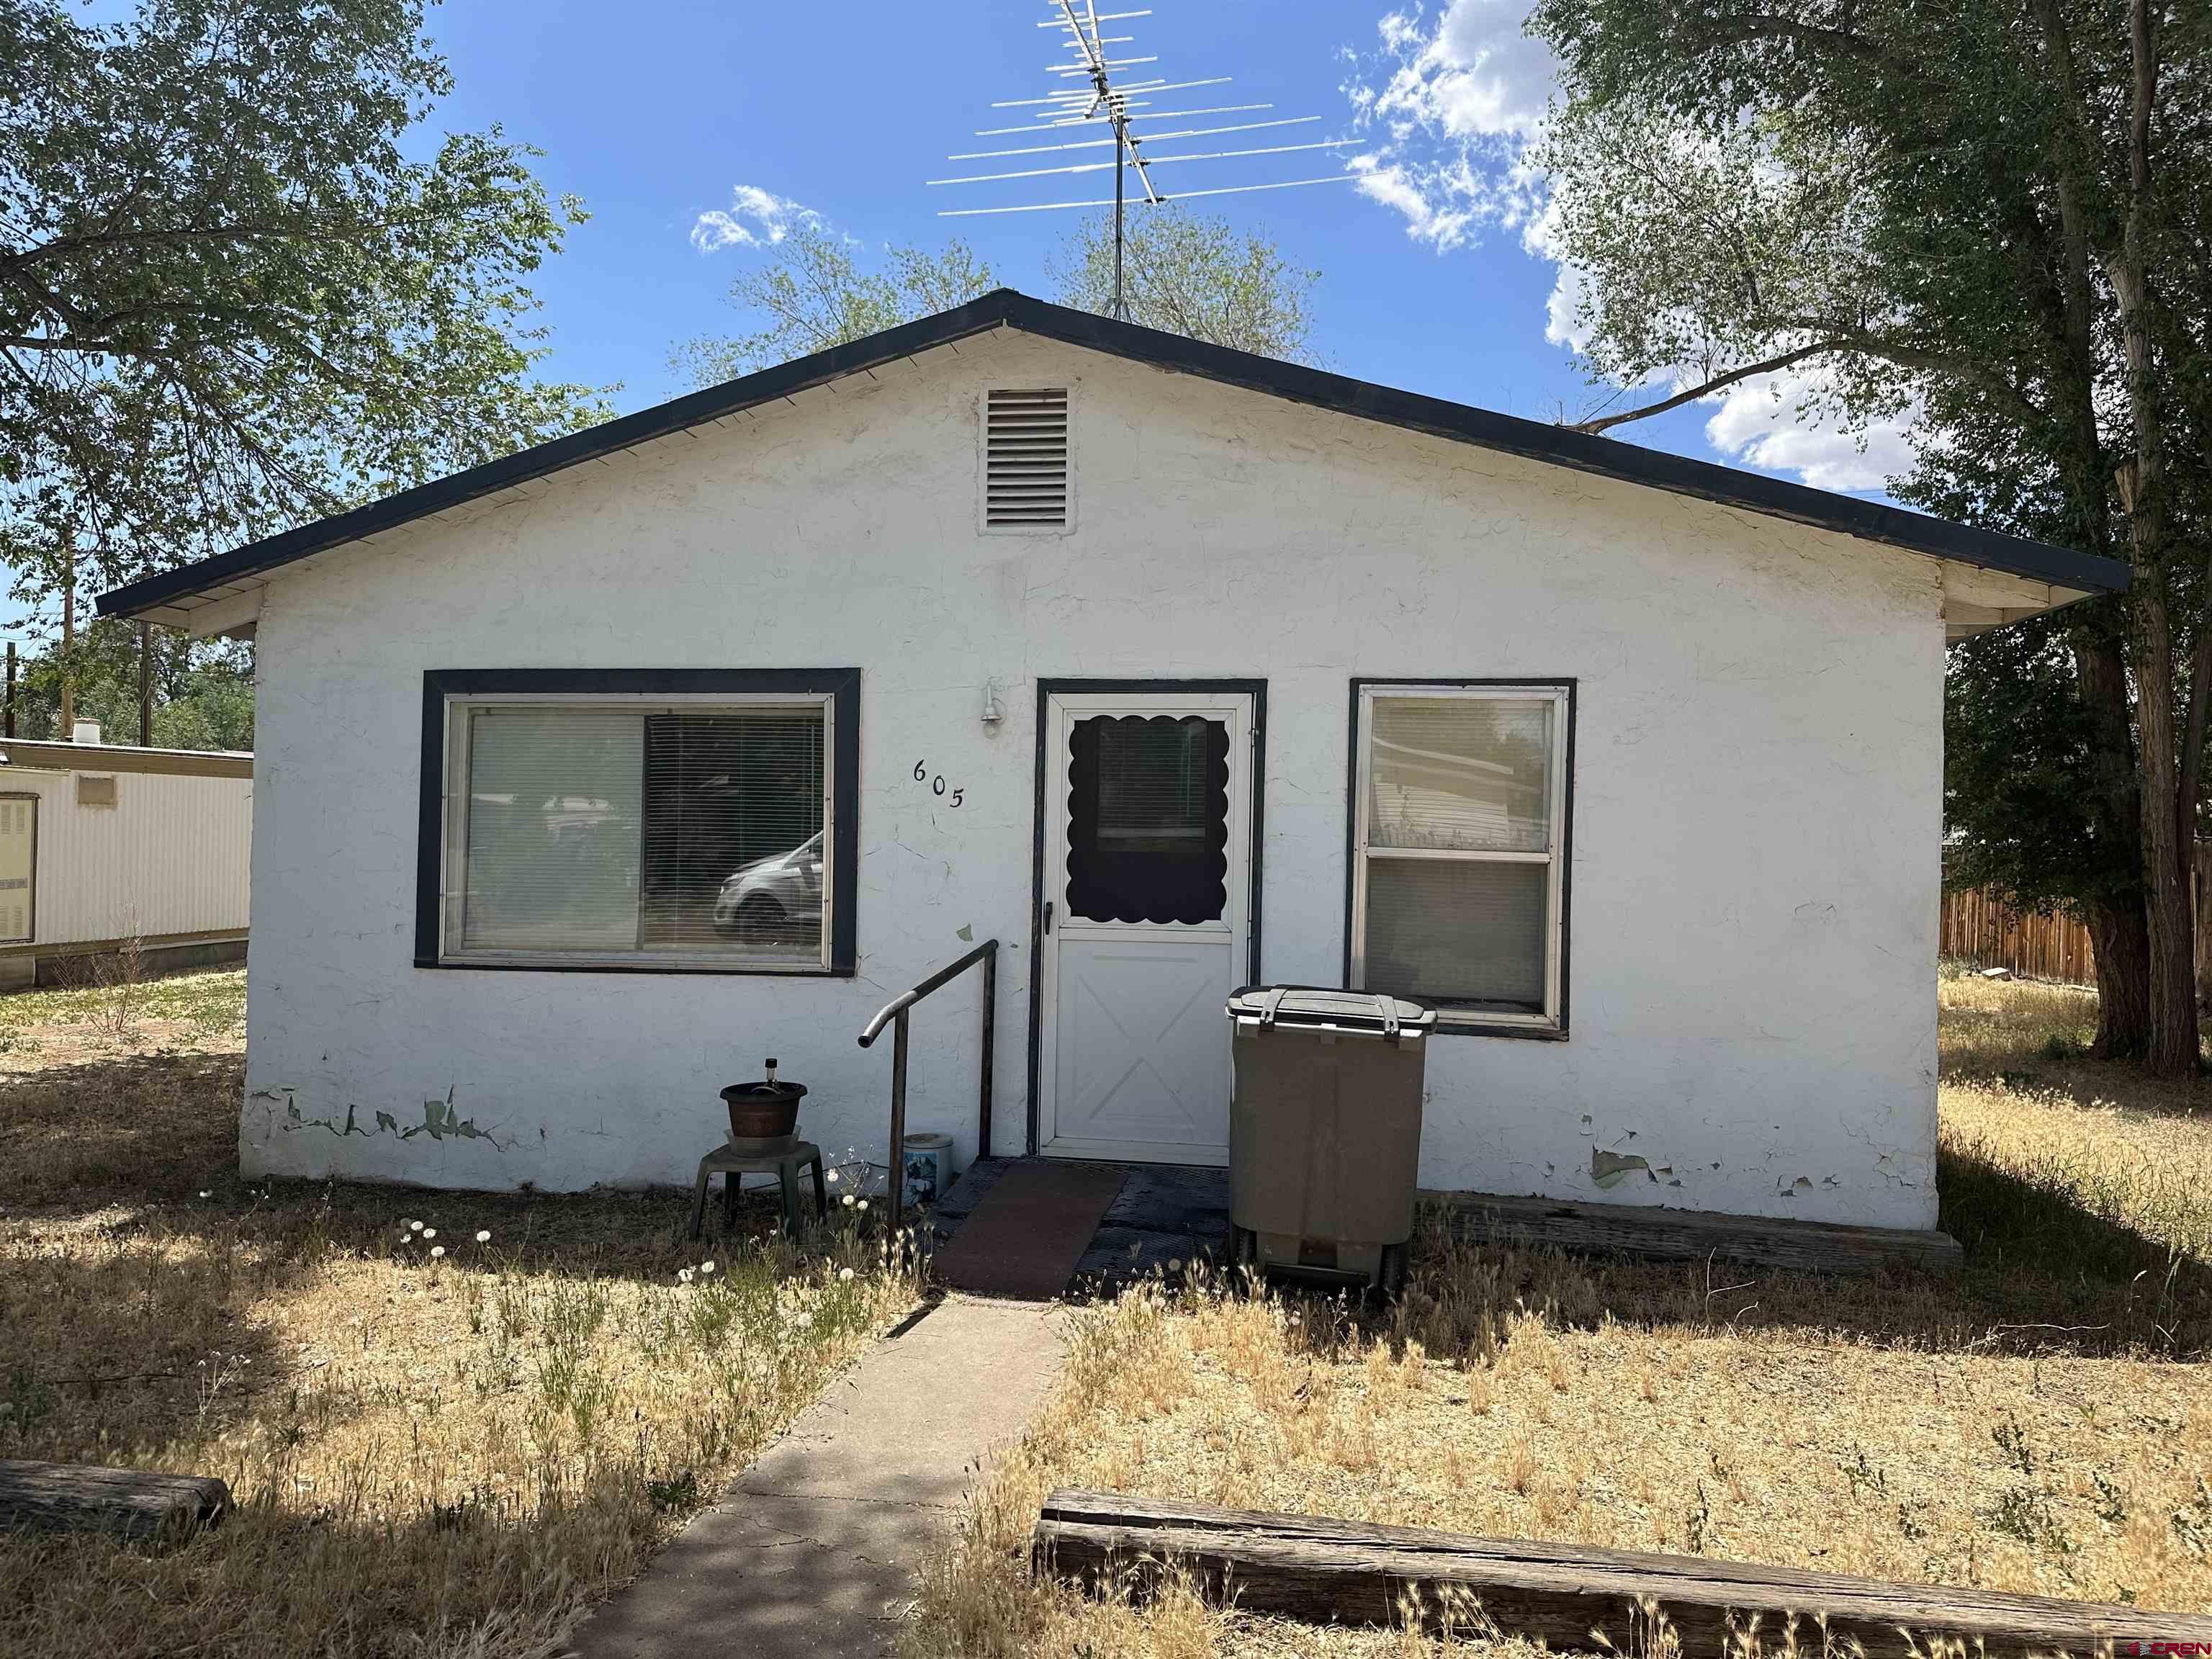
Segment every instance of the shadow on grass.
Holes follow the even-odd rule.
[[[616,1279],[667,1286],[679,1270],[715,1255],[732,1256],[775,1232],[780,1213],[773,1194],[746,1194],[733,1232],[722,1231],[717,1202],[703,1240],[690,1237],[690,1193],[673,1189],[563,1194],[441,1192],[371,1184],[244,1179],[237,1171],[236,1131],[241,1060],[234,1054],[188,1052],[101,1057],[0,1078],[0,1455],[114,1462],[141,1449],[196,1443],[231,1419],[248,1396],[299,1381],[302,1356],[271,1338],[267,1306],[307,1294],[334,1261],[423,1258],[429,1246],[407,1224],[435,1227],[453,1269],[574,1280]]]
[[[187,1050],[100,1057],[0,1074],[0,1209],[63,1206],[80,1212],[108,1205],[190,1198],[234,1172],[243,1055]]]
[[[1936,1352],[2201,1358],[2212,1354],[2212,1267],[2082,1209],[2064,1194],[2037,1187],[2000,1168],[1947,1152],[1941,1161],[1942,1226],[1961,1242],[1966,1261],[1956,1278],[1891,1264],[1868,1279],[1816,1275],[1719,1259],[1690,1262],[1580,1256],[1501,1240],[1455,1237],[1432,1227],[1417,1241],[1410,1291],[1401,1308],[1360,1311],[1358,1322],[1420,1340],[1431,1354],[1456,1356],[1494,1346],[1524,1308],[1586,1330],[1608,1320],[1639,1328],[1747,1333],[1798,1330]]]
[[[117,1659],[191,1652],[253,1656],[252,1659],[338,1659],[421,1653],[517,1656],[568,1650],[564,1634],[581,1611],[622,1589],[684,1510],[718,1494],[680,1471],[628,1464],[593,1469],[556,1503],[529,1511],[472,1501],[389,1517],[343,1503],[290,1498],[283,1510],[249,1503],[223,1524],[167,1551],[130,1546],[93,1535],[15,1537],[0,1553],[0,1650],[14,1659],[70,1659],[93,1652]],[[672,1598],[649,1592],[617,1596],[589,1633],[585,1649],[715,1650],[770,1627],[789,1633],[791,1651],[835,1645],[840,1634],[874,1627],[884,1613],[872,1574],[759,1571],[763,1553],[790,1544],[793,1519],[769,1511],[684,1540],[688,1579],[729,1586],[727,1596]],[[937,1496],[892,1480],[879,1491],[885,1505],[811,1506],[804,1524],[826,1545],[866,1554],[897,1545],[881,1528],[911,1528],[914,1510],[891,1507]]]
[[[1943,1083],[2004,1089],[2033,1096],[2057,1096],[2080,1108],[2117,1110],[2188,1121],[2212,1121],[2212,1073],[2192,1079],[2153,1079],[2127,1063],[2096,1060],[2074,1050],[2058,1057],[2042,1053],[2000,1054],[1981,1062],[1948,1064],[1942,1073]]]
[[[2212,1349],[2212,1265],[2084,1208],[2069,1194],[2031,1182],[1996,1164],[1946,1149],[1940,1156],[1941,1226],[1960,1242],[1967,1258],[1960,1288],[1995,1316],[2105,1335],[2108,1346],[2140,1346],[2175,1358],[2200,1358]]]

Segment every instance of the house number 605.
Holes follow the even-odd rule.
[[[913,777],[917,781],[927,781],[933,795],[945,798],[948,793],[947,781],[942,774],[933,775],[929,772],[925,760],[917,760],[913,769]],[[964,795],[964,787],[950,788],[949,805],[955,809],[962,805]]]

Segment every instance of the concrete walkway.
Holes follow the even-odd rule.
[[[702,1655],[878,1656],[890,1653],[917,1564],[966,1494],[977,1462],[1020,1433],[1062,1358],[1065,1315],[1056,1305],[948,1299],[902,1334],[878,1343],[740,1478],[718,1504],[693,1521],[635,1583],[579,1627],[567,1652],[579,1659],[702,1659]]]

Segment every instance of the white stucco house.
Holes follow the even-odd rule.
[[[773,1056],[808,1087],[807,1133],[883,1157],[888,1056],[854,1040],[878,1007],[981,940],[999,939],[994,1151],[1204,1164],[1225,1157],[1231,988],[1281,982],[1389,988],[1436,1003],[1420,1173],[1428,1186],[1912,1227],[1934,1224],[1942,684],[1946,641],[2127,584],[2112,562],[1152,332],[999,290],[953,311],[683,398],[105,596],[102,611],[258,641],[246,1170],[472,1187],[682,1182],[722,1130],[716,1091]],[[914,1011],[910,1121],[975,1152],[980,1035],[973,975]]]

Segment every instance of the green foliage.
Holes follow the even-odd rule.
[[[2103,821],[2087,781],[2094,768],[2096,736],[2092,720],[2076,691],[2075,660],[2063,618],[2049,616],[1988,632],[1954,647],[1947,665],[1944,713],[1945,881],[1949,887],[1992,889],[2027,909],[2046,910],[2132,891],[2139,878],[2139,848]]]
[[[2069,610],[2051,624],[1961,647],[1948,674],[1947,793],[1954,877],[1988,879],[2031,903],[2124,905],[2148,893],[2160,971],[2150,1012],[2153,1064],[2173,1071],[2196,1066],[2183,842],[2200,809],[2187,709],[2212,691],[2212,657],[2197,657],[2212,547],[2212,362],[2203,329],[2212,293],[2212,35],[2203,12],[2134,0],[1977,1],[1932,7],[1918,0],[1540,0],[1529,23],[1559,53],[1566,102],[1540,154],[1556,190],[1547,234],[1584,279],[1578,321],[1595,377],[1615,386],[1666,387],[1595,427],[1674,405],[1771,370],[1796,369],[1813,413],[1851,424],[1911,409],[1918,462],[1891,492],[1945,514],[2131,561],[2131,597]],[[2100,975],[2122,969],[2100,944]]]
[[[162,748],[246,750],[253,746],[253,687],[251,646],[232,641],[193,641],[165,629],[155,629],[152,634],[153,744]],[[123,619],[103,619],[79,634],[67,661],[73,664],[75,716],[100,721],[106,742],[134,744],[138,740],[138,647],[136,625]],[[30,740],[64,738],[58,712],[65,658],[59,645],[25,659],[18,675],[16,730]]]
[[[1122,264],[1129,321],[1223,346],[1291,361],[1312,362],[1310,293],[1321,273],[1290,266],[1272,240],[1255,232],[1240,234],[1224,220],[1165,204],[1133,205],[1126,216]],[[1111,214],[1084,219],[1049,264],[1061,304],[1107,314],[1113,302],[1115,241]]]
[[[892,246],[877,269],[862,268],[860,246],[836,234],[811,215],[796,218],[764,265],[741,270],[730,288],[731,302],[765,319],[765,327],[739,337],[700,337],[676,349],[671,366],[702,387],[871,334],[965,302],[996,285],[988,266],[957,239],[936,252]]]
[[[421,0],[326,0],[305,12],[296,0],[145,0],[125,21],[94,26],[64,0],[0,0],[0,546],[22,597],[40,604],[85,585],[112,584],[504,453],[602,416],[594,394],[535,377],[544,351],[526,278],[582,215],[574,202],[550,203],[530,169],[531,151],[493,131],[448,134],[430,160],[410,160],[402,137],[451,88],[447,68],[423,38]]]
[[[729,289],[731,302],[765,324],[750,335],[694,338],[674,350],[671,366],[702,387],[961,305],[997,285],[989,266],[957,239],[936,252],[893,246],[873,268],[864,264],[866,249],[802,213],[758,266],[740,270]],[[1292,269],[1264,236],[1237,234],[1225,222],[1164,204],[1132,211],[1127,237],[1125,280],[1132,321],[1195,338],[1293,361],[1311,361],[1309,295],[1319,273]],[[1050,266],[1062,303],[1104,313],[1111,308],[1113,240],[1109,219],[1086,222],[1069,238]]]
[[[1856,426],[1905,406],[1911,379],[1876,351],[1865,307],[1874,260],[1875,208],[1864,188],[1865,141],[1857,133],[1832,131],[1802,111],[1748,111],[1735,120],[1699,128],[1641,99],[1617,105],[1584,97],[1559,108],[1532,156],[1553,181],[1547,234],[1553,249],[1586,275],[1574,319],[1583,365],[1593,380],[1613,392],[1679,380],[1717,391],[1754,370],[1817,362],[1832,376],[1807,410]]]

